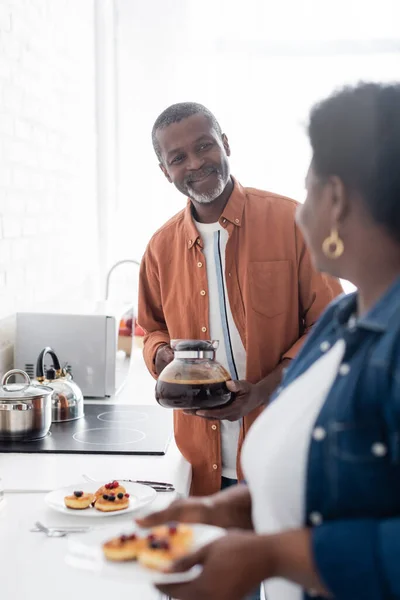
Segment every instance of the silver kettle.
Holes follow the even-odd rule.
[[[73,381],[72,374],[65,369],[61,367],[58,357],[52,348],[46,347],[41,352],[38,358],[36,368],[36,380],[42,385],[48,386],[53,389],[52,402],[52,423],[75,420],[84,416],[84,405],[82,392],[76,383]],[[47,355],[51,356],[53,364],[48,368],[45,367],[45,359]]]

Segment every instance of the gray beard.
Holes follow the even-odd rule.
[[[206,204],[211,203],[219,197],[222,193],[226,186],[227,182],[224,182],[223,177],[218,173],[218,183],[213,190],[206,194],[199,194],[194,190],[190,187],[188,188],[189,194],[188,194],[191,199],[201,204]]]

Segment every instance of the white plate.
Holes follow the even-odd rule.
[[[131,513],[152,502],[157,497],[157,492],[149,486],[135,483],[122,483],[130,495],[130,503],[128,508],[122,510],[109,512],[102,512],[91,507],[83,510],[76,510],[67,508],[64,503],[64,497],[71,494],[76,490],[81,490],[88,493],[93,493],[97,491],[101,484],[99,483],[87,483],[83,481],[51,492],[45,496],[45,503],[55,511],[73,516],[96,518],[106,518]]]
[[[65,559],[68,565],[88,571],[106,579],[113,579],[120,582],[142,584],[182,583],[195,579],[200,573],[202,569],[199,565],[184,573],[164,574],[148,569],[133,561],[120,563],[107,561],[103,555],[102,544],[112,538],[124,534],[136,532],[145,536],[149,531],[143,530],[134,524],[124,529],[122,525],[104,528],[81,535],[76,535],[68,537],[68,553]],[[194,533],[194,550],[199,548],[225,535],[226,531],[219,527],[197,524],[192,526]]]

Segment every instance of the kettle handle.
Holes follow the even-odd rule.
[[[59,375],[61,371],[61,368],[59,360],[54,350],[50,347],[46,347],[41,351],[37,360],[36,369],[36,375],[37,379],[45,379],[45,371],[44,360],[47,355],[52,356],[53,366]]]

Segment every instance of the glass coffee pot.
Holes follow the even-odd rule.
[[[210,409],[224,406],[232,400],[232,393],[227,389],[226,382],[232,378],[224,367],[215,360],[215,354],[218,347],[218,341],[190,340],[171,340],[171,347],[174,352],[174,360],[161,372],[156,385],[156,399],[161,406],[176,409]]]

